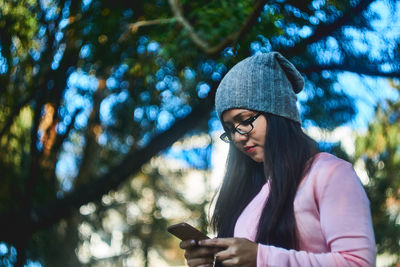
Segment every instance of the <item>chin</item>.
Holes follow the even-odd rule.
[[[262,157],[255,156],[250,158],[254,159],[252,160],[259,163],[260,163],[264,162],[264,158]]]

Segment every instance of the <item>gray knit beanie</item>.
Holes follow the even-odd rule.
[[[246,58],[238,63],[225,75],[217,89],[215,103],[217,115],[221,120],[223,111],[235,108],[241,108],[275,114],[301,123],[299,112],[296,105],[297,98],[296,94],[300,92],[304,86],[304,80],[292,63],[291,63],[278,52],[272,52]]]

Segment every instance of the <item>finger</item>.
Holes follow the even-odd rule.
[[[197,258],[213,258],[215,253],[217,252],[215,248],[203,247],[194,247],[196,248],[191,248],[186,250],[185,253],[185,257],[186,259]]]
[[[193,266],[199,267],[200,266],[212,266],[214,261],[214,258],[212,257],[210,258],[200,258],[188,259],[187,261],[187,265],[192,267]]]
[[[224,266],[239,266],[238,263],[239,262],[235,259],[229,259],[221,261],[220,261],[223,265]]]
[[[226,249],[226,250],[221,251],[215,254],[216,260],[222,262],[226,260],[228,260],[232,258],[233,256],[234,258],[234,256],[230,249]]]
[[[181,249],[187,249],[192,248],[197,246],[197,244],[196,240],[184,240],[186,241],[181,241],[179,246],[180,246]]]
[[[214,238],[212,239],[201,240],[197,242],[201,246],[221,247],[224,248],[228,247],[234,243],[235,239],[236,238]]]

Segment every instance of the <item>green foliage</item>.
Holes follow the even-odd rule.
[[[400,261],[398,251],[400,251],[400,176],[399,172],[400,160],[400,97],[395,101],[388,100],[385,104],[376,106],[375,117],[369,125],[368,130],[365,134],[357,138],[356,143],[356,158],[364,162],[370,180],[366,186],[366,190],[370,200],[378,252],[391,254],[396,257],[396,262]],[[400,88],[397,84],[398,91],[400,92]]]
[[[14,1],[10,1],[0,0],[0,30],[2,33],[2,45],[6,47],[3,48],[8,48],[11,44],[6,41],[7,39],[11,41],[11,38],[18,38],[14,41],[19,43],[26,50],[33,45],[33,40],[37,31],[38,26],[35,14],[31,10],[36,7],[38,1],[32,0]],[[8,49],[3,49],[6,51]]]
[[[191,14],[187,18],[191,23],[194,28],[199,29],[198,34],[208,42],[212,44],[216,44],[224,38],[227,33],[237,30],[247,16],[252,10],[254,2],[246,0],[246,1],[235,2],[223,0],[224,1],[209,1],[205,2],[183,1],[182,3],[184,7],[183,12],[185,14]]]
[[[24,191],[23,186],[23,178],[27,173],[28,162],[27,159],[29,155],[30,133],[29,131],[32,125],[32,110],[28,107],[22,110],[20,114],[16,119],[14,125],[11,127],[8,135],[4,136],[0,139],[0,151],[7,151],[7,153],[0,153],[0,168],[2,171],[0,176],[2,184],[0,187],[0,213],[11,209],[16,209],[21,204],[20,200]],[[9,200],[15,198],[14,202]]]

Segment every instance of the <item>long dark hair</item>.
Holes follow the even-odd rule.
[[[296,233],[296,226],[293,203],[299,183],[310,167],[314,157],[318,152],[318,144],[303,132],[299,123],[270,113],[264,114],[267,120],[266,138],[264,150],[264,163],[255,162],[245,154],[241,152],[232,144],[228,155],[226,173],[216,203],[214,212],[211,221],[214,230],[218,233],[218,237],[233,237],[235,223],[243,210],[260,190],[268,178],[270,183],[270,193],[262,212],[257,231],[256,242],[273,245],[288,249],[298,249],[298,239]]]

